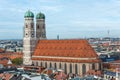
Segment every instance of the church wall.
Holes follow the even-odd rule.
[[[77,74],[82,75],[83,75],[83,74],[82,70],[85,69],[81,66],[85,65],[86,67],[86,72],[91,69],[91,63],[76,63],[62,62],[48,61],[41,61],[33,60],[33,64],[36,66],[41,66],[48,68],[50,68],[50,64],[51,64],[53,69],[55,69],[55,65],[56,63],[56,68],[59,69],[60,69],[60,63],[61,65],[61,69],[63,69],[68,75],[70,73],[71,69],[70,70],[70,65],[72,65],[72,73],[75,74],[76,74],[76,69],[75,65],[77,65]],[[98,71],[99,67],[99,63],[95,63],[95,67]],[[36,65],[36,62],[38,62],[38,65]],[[65,63],[66,65],[66,71],[65,68]],[[45,64],[47,63],[47,67],[46,66]],[[42,65],[41,64],[42,62]]]

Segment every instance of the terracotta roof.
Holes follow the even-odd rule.
[[[35,50],[33,56],[51,56],[58,57],[56,56],[63,57],[67,57],[82,58],[93,58],[98,57],[94,50],[87,41],[88,40],[84,40],[80,39],[82,40],[39,40]]]
[[[11,52],[7,52],[0,54],[0,58],[6,57],[7,58],[13,59],[18,58],[22,58],[23,57],[23,53],[21,53],[13,52],[15,53]]]
[[[0,48],[0,53],[4,52],[4,50]]]
[[[2,77],[2,80],[10,80],[11,76],[12,76],[12,74],[6,73],[1,73],[0,76],[1,79]]]
[[[101,73],[103,72],[99,70],[95,71],[97,70],[90,70],[86,73],[89,75],[91,75],[102,76],[103,73]]]

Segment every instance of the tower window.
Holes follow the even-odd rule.
[[[28,28],[28,25],[26,25],[26,28]]]
[[[39,25],[37,27],[39,30]]]
[[[33,28],[33,23],[31,23],[31,28]]]
[[[43,29],[45,29],[45,26],[43,24]]]

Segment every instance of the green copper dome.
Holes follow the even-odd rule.
[[[40,14],[39,12],[36,16],[36,19],[45,19],[45,15],[44,14],[40,12]]]
[[[34,14],[29,10],[25,13],[24,18],[34,18]]]

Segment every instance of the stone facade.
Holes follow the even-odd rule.
[[[91,65],[91,63],[77,63],[63,62],[59,62],[53,61],[55,62],[51,61],[43,61],[35,60],[37,61],[33,60],[33,64],[36,66],[42,66],[46,68],[60,69],[63,69],[67,75],[68,74],[71,73],[76,74],[83,75],[88,71],[92,69],[93,69]],[[95,67],[94,70],[100,70],[101,64],[97,63],[92,63],[95,65],[99,65],[99,67]]]
[[[31,56],[34,50],[35,44],[35,40],[34,27],[34,18],[25,18],[24,28],[24,32],[23,45],[23,54],[24,52],[23,59],[23,64],[26,65],[31,65],[32,63]]]
[[[24,26],[24,32],[23,37],[24,35],[23,42],[23,54],[24,52],[23,59],[23,64],[26,65],[32,65],[32,61],[31,58],[34,51],[34,49],[36,45],[38,40],[42,39],[46,39],[45,23],[45,18],[40,17],[43,16],[45,15],[43,13],[42,15],[40,14],[41,15],[38,14],[39,17],[37,18],[36,19],[36,31],[35,33],[34,20],[34,15],[31,11],[27,11],[25,14],[24,19],[25,17]]]

